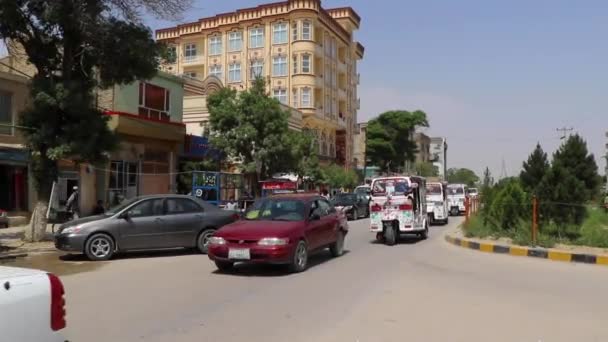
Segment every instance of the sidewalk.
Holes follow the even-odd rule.
[[[33,243],[26,243],[22,240],[24,236],[25,229],[29,227],[28,225],[7,228],[5,229],[0,229],[0,259],[7,258],[12,258],[26,256],[28,253],[53,251],[55,250],[53,241],[52,224],[47,224],[47,235],[45,241]],[[58,228],[57,224],[54,228]]]

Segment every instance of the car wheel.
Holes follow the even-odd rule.
[[[217,231],[214,229],[206,229],[200,233],[197,239],[197,248],[199,252],[203,254],[207,254],[208,252],[208,244],[209,238]]]
[[[293,256],[292,261],[289,267],[290,272],[294,273],[298,273],[303,271],[306,269],[308,261],[308,252],[306,243],[303,241],[299,241],[297,245]]]
[[[451,212],[452,216],[458,216],[460,212],[459,213],[459,209],[455,208],[452,208]]]
[[[219,271],[228,271],[232,269],[234,265],[234,263],[232,262],[224,261],[220,261],[216,260],[215,263],[215,264]]]
[[[420,234],[421,239],[425,240],[426,239],[428,238],[429,234],[429,232],[428,223],[425,223],[425,230],[421,233]]]
[[[330,251],[333,257],[338,257],[342,255],[344,251],[344,248],[345,236],[344,232],[340,230],[338,233],[337,241],[333,243],[330,247]]]
[[[115,245],[113,239],[109,236],[105,234],[95,234],[88,239],[84,251],[89,260],[96,261],[109,260],[113,256],[115,249]]]
[[[354,221],[358,219],[359,218],[358,214],[358,211],[355,207],[352,212],[352,220]]]
[[[395,245],[397,241],[397,237],[396,228],[392,225],[388,227],[387,226],[384,232],[384,240],[386,245],[391,246]]]
[[[444,225],[450,224],[449,223],[449,219],[447,216],[446,219],[444,221]]]

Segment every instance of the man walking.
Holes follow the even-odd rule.
[[[79,194],[78,187],[74,185],[72,194],[70,196],[67,201],[66,206],[68,212],[72,213],[72,219],[78,219],[79,217]]]

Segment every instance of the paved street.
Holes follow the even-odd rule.
[[[417,242],[411,241],[392,247],[371,243],[372,235],[367,230],[367,219],[352,223],[347,242],[348,253],[338,259],[330,259],[328,252],[315,257],[309,270],[301,274],[287,275],[272,267],[243,267],[233,274],[216,274],[214,265],[204,256],[181,253],[145,254],[114,260],[89,272],[67,275],[63,278],[68,292],[68,328],[66,334],[70,341],[320,341],[604,341],[608,338],[605,322],[608,317],[608,299],[606,292],[608,269],[603,267],[485,254],[448,245],[443,240],[443,233],[459,222],[454,218],[448,227],[432,227],[430,240]]]

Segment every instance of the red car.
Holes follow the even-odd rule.
[[[231,269],[236,262],[254,263],[285,264],[289,266],[291,272],[301,272],[307,268],[309,255],[313,252],[329,248],[333,257],[337,257],[343,254],[344,240],[348,230],[348,224],[345,216],[334,208],[329,201],[317,195],[311,194],[289,194],[269,197],[256,201],[241,220],[225,226],[220,229],[210,238],[208,254],[209,258],[214,261],[219,270],[223,271]]]

